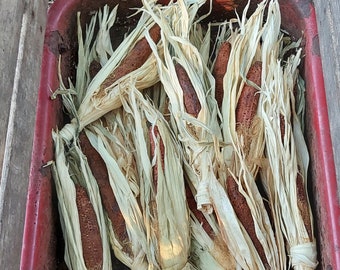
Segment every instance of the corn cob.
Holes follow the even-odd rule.
[[[131,248],[128,242],[128,235],[126,229],[126,224],[109,182],[109,178],[105,163],[99,154],[92,146],[85,133],[83,131],[79,136],[81,147],[84,155],[88,157],[88,162],[92,172],[97,182],[99,189],[102,201],[103,206],[112,224],[112,226],[118,240],[123,247],[123,251],[131,255]]]
[[[284,143],[285,129],[285,118],[281,113],[279,116],[280,126],[281,142]]]
[[[303,222],[307,231],[310,241],[313,241],[312,227],[310,215],[309,204],[306,191],[305,188],[303,178],[300,172],[300,170],[299,169],[297,175],[296,180],[297,200],[297,205],[300,213],[302,217]]]
[[[228,42],[223,42],[221,45],[218,53],[216,59],[212,73],[215,79],[215,98],[219,107],[220,108],[221,108],[223,99],[224,92],[223,85],[223,79],[226,72],[231,50],[231,44]]]
[[[184,105],[187,113],[191,114],[192,115],[193,115],[196,119],[201,109],[200,101],[199,100],[195,90],[185,69],[178,62],[176,65],[175,63],[175,68],[178,79],[183,92]]]
[[[99,71],[100,70],[102,66],[101,65],[98,61],[94,60],[91,63],[89,69],[90,77],[91,81]]]
[[[253,122],[254,117],[256,114],[257,109],[259,100],[259,94],[257,94],[257,89],[250,85],[246,84],[243,88],[237,103],[236,110],[236,130],[249,130]],[[247,79],[252,82],[258,86],[262,85],[261,84],[262,63],[260,61],[256,61],[250,68],[247,75]]]
[[[244,196],[239,192],[237,183],[232,176],[227,176],[226,187],[228,196],[236,214],[236,215],[247,232],[255,247],[266,270],[270,268],[264,250],[261,244],[256,235],[254,223],[251,213],[250,209]]]
[[[92,270],[101,270],[103,266],[103,249],[99,226],[98,224],[96,215],[90,200],[88,196],[85,188],[79,185],[75,185],[76,191],[76,203],[78,211],[79,220],[80,226],[83,256],[87,269]]]
[[[150,55],[152,51],[150,47],[148,42],[144,36],[143,38],[138,41],[133,48],[121,62],[119,66],[105,79],[101,85],[101,89],[105,89],[124,76],[142,66],[146,61]],[[157,44],[160,39],[160,27],[156,24],[150,29],[149,33],[153,41]]]

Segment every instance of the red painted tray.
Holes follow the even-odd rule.
[[[57,67],[59,54],[63,57],[63,62],[64,77],[74,75],[74,69],[76,61],[76,12],[80,11],[89,16],[92,10],[96,10],[108,2],[112,6],[120,3],[118,14],[126,18],[129,6],[135,6],[141,1],[95,0],[56,0],[49,10],[42,61],[41,78],[37,107],[37,118],[30,173],[21,261],[21,269],[25,270],[54,269],[64,269],[63,260],[63,247],[54,185],[49,168],[45,168],[44,164],[53,159],[53,147],[51,135],[51,130],[58,126],[63,127],[63,117],[60,100],[50,100],[51,91],[58,87]],[[320,265],[319,269],[340,269],[340,209],[337,199],[337,187],[326,101],[319,48],[318,34],[313,3],[309,0],[280,0],[282,19],[282,27],[293,36],[299,38],[303,32],[304,47],[303,74],[306,84],[307,114],[306,120],[307,141],[311,157],[311,162],[309,170],[311,201],[314,213]],[[233,15],[235,11],[227,11],[222,4],[230,1],[215,0],[213,6],[215,19]],[[125,28],[135,22],[124,18],[114,31],[124,33]],[[239,13],[244,8],[246,1],[240,0],[237,9]],[[258,2],[252,1],[254,5]]]

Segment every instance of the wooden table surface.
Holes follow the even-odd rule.
[[[39,82],[41,57],[46,19],[47,1],[35,0],[22,1],[18,0],[0,0],[0,106],[1,110],[0,119],[0,235],[0,269],[19,269],[25,211],[26,198],[35,119],[35,112]],[[327,97],[331,136],[333,141],[333,149],[337,171],[337,179],[339,184],[340,162],[340,122],[338,118],[340,114],[340,53],[339,46],[340,6],[339,1],[328,1],[314,0],[316,9],[319,32],[320,48],[322,57],[326,92]]]

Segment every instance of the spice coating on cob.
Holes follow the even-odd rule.
[[[97,270],[102,269],[103,265],[103,250],[102,241],[96,215],[91,202],[88,196],[85,188],[79,185],[75,185],[76,189],[76,203],[78,211],[82,244],[83,256],[87,269],[92,270]]]
[[[99,189],[102,201],[103,206],[112,224],[113,229],[118,240],[123,247],[124,252],[131,253],[131,248],[128,243],[128,235],[126,229],[126,224],[116,199],[109,182],[109,178],[105,162],[99,154],[93,147],[87,137],[83,131],[79,136],[81,147],[84,155],[88,157],[88,162],[92,172],[97,182]]]
[[[183,66],[178,63],[175,66],[176,73],[181,87],[183,92],[183,99],[184,105],[187,113],[193,115],[196,119],[201,109],[201,105],[195,90],[186,71]]]
[[[121,78],[131,72],[137,69],[143,65],[151,54],[152,50],[148,42],[144,36],[143,38],[138,41],[133,48],[121,62],[117,68],[107,77],[101,85],[101,88],[104,89],[108,87]],[[156,23],[149,31],[150,36],[156,44],[160,39],[160,28]]]
[[[223,84],[223,79],[226,72],[231,50],[231,44],[228,42],[223,42],[221,45],[217,55],[216,59],[212,73],[215,79],[215,98],[219,107],[220,108],[221,108],[223,100],[224,93]]]
[[[92,80],[98,72],[99,72],[102,67],[100,63],[98,62],[99,61],[93,60],[90,65],[89,69],[90,79]]]
[[[303,222],[307,231],[309,238],[310,241],[313,241],[312,227],[310,215],[309,204],[307,196],[302,175],[298,171],[296,180],[297,198],[297,205],[300,213],[302,217]]]
[[[247,232],[255,247],[260,257],[265,269],[270,269],[264,250],[261,244],[256,235],[255,227],[253,219],[251,213],[251,211],[244,196],[239,192],[237,183],[232,176],[227,176],[226,187],[228,196],[236,214],[236,215]]]
[[[242,129],[242,130],[250,128],[252,124],[254,117],[256,114],[259,100],[259,96],[258,91],[255,87],[251,86],[252,85],[245,84],[243,88],[237,103],[236,110],[236,130]],[[261,84],[262,62],[256,61],[250,68],[247,74],[247,79],[252,82],[258,86],[262,85]]]

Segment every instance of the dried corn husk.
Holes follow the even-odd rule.
[[[241,269],[237,264],[235,260],[230,253],[229,249],[226,245],[220,233],[218,228],[215,228],[216,234],[213,239],[208,235],[199,222],[194,214],[191,211],[191,229],[192,235],[190,257],[190,262],[198,269],[221,269],[230,270]],[[211,225],[217,224],[214,220],[209,222],[213,224]],[[209,216],[207,216],[207,220],[209,220]]]
[[[266,141],[266,156],[268,157],[269,165],[263,173],[274,209],[277,211],[277,225],[287,242],[287,252],[290,259],[290,263],[294,269],[313,269],[317,267],[316,252],[316,245],[314,236],[312,231],[312,240],[309,236],[298,207],[298,196],[296,186],[298,172],[302,176],[305,190],[306,193],[307,170],[309,159],[308,153],[298,118],[295,112],[295,100],[293,91],[297,78],[297,68],[300,61],[301,50],[299,50],[296,55],[292,55],[282,69],[281,63],[275,59],[271,59],[270,71],[272,80],[268,82],[261,108],[266,129],[265,135]],[[284,119],[284,133],[282,138],[280,127],[280,114]],[[313,224],[312,216],[310,206],[308,206],[310,220],[310,224]]]
[[[192,45],[187,34],[191,20],[182,15],[184,13],[181,9],[184,2],[180,0],[177,8],[181,10],[174,12],[174,19],[168,14],[169,21],[162,17],[156,17],[160,14],[154,14],[155,20],[162,28],[163,32],[162,41],[164,45],[164,58],[159,57],[154,46],[154,52],[157,58],[160,78],[165,90],[168,94],[171,106],[170,110],[184,148],[186,160],[186,172],[193,186],[197,192],[196,196],[198,208],[210,214],[214,208],[218,217],[223,236],[238,264],[245,269],[253,269],[261,266],[262,264],[254,248],[250,248],[250,240],[241,226],[234,212],[223,187],[217,179],[215,174],[217,165],[215,152],[217,140],[222,138],[218,127],[216,102],[210,100],[209,89],[215,85],[207,66],[203,61],[196,47]],[[174,68],[174,61],[179,62],[186,70],[195,89],[200,102],[201,109],[196,119],[184,111],[183,96]],[[171,22],[178,22],[183,28],[184,33],[176,33],[181,29],[174,26]]]
[[[262,1],[248,20],[246,20],[246,15],[248,8],[248,6],[244,9],[242,17],[237,20],[231,20],[230,23],[239,23],[239,28],[232,30],[228,39],[230,42],[232,48],[228,65],[227,71],[224,77],[224,87],[225,91],[221,111],[223,118],[222,124],[223,138],[228,147],[223,148],[223,152],[224,158],[230,167],[233,161],[234,151],[237,140],[243,143],[244,138],[239,138],[239,136],[236,132],[236,124],[235,113],[237,102],[244,84],[247,83],[251,85],[254,85],[246,79],[246,75],[252,63],[258,60],[261,60],[261,51],[260,42],[265,26],[263,26],[263,21],[265,9],[267,1]],[[254,135],[251,139],[255,142],[252,143],[254,149],[250,149],[249,152],[252,152],[252,161],[262,158],[263,144],[263,140],[261,134],[262,130],[260,126],[258,129],[253,128]],[[256,176],[256,168],[255,166],[253,173]],[[251,164],[248,165],[252,168]]]
[[[184,1],[180,1],[170,6],[164,13],[153,13],[152,15],[157,23],[162,27],[162,44],[164,41],[164,57],[157,53],[157,49],[150,39],[146,36],[150,41],[154,53],[157,57],[158,65],[158,70],[164,89],[168,96],[170,104],[170,111],[172,118],[173,128],[179,133],[180,139],[183,142],[186,158],[194,171],[197,171],[197,176],[204,179],[199,171],[202,170],[200,157],[201,153],[209,156],[209,152],[213,154],[214,149],[213,145],[214,141],[213,137],[219,135],[219,130],[216,116],[217,112],[206,97],[213,84],[213,79],[206,65],[203,61],[197,48],[190,42],[189,37],[190,27],[195,24],[191,22],[197,11],[197,6],[188,4]],[[185,111],[184,106],[183,93],[175,72],[174,61],[180,63],[186,70],[196,91],[201,107],[197,119]],[[211,213],[211,205],[205,203],[199,202],[200,209],[206,204]],[[197,188],[196,184],[201,183],[199,181],[193,185]],[[170,52],[169,47],[172,48]]]
[[[154,19],[161,27],[163,31],[162,41],[164,45],[164,59],[156,53],[156,47],[153,48],[159,64],[159,71],[162,84],[169,98],[172,128],[178,132],[183,148],[185,159],[185,170],[192,185],[198,204],[198,208],[202,210],[207,214],[212,212],[212,204],[209,193],[208,187],[211,181],[217,181],[215,176],[214,161],[215,142],[220,135],[217,118],[217,107],[212,98],[212,91],[214,82],[205,62],[210,57],[200,55],[200,52],[205,53],[207,52],[208,45],[203,45],[198,48],[193,44],[198,44],[197,40],[209,41],[209,30],[205,37],[196,37],[191,43],[192,36],[188,33],[195,32],[196,24],[190,14],[195,15],[192,11],[196,11],[196,7],[182,1],[178,1],[178,3],[171,6],[165,14],[153,14]],[[195,89],[201,105],[201,110],[198,115],[197,119],[185,112],[184,105],[183,94],[176,75],[174,65],[174,61],[179,62],[186,70]],[[224,261],[221,265],[215,258],[220,258],[221,253],[228,254],[228,249],[222,252],[216,247],[213,248],[214,241],[210,239],[211,244],[206,250],[205,255],[221,267],[225,265],[235,266],[235,259],[231,257],[224,257]],[[196,227],[196,233],[193,240],[195,244],[203,244],[201,235],[209,238],[200,227]],[[202,266],[206,262],[197,260],[193,264]],[[202,33],[199,30],[195,33]],[[167,48],[172,47],[171,51]],[[213,224],[217,227],[217,223]]]
[[[115,22],[118,6],[117,6],[110,11],[108,6],[106,4],[103,8],[98,10],[92,17],[89,24],[86,26],[85,41],[83,38],[83,32],[80,20],[80,12],[77,13],[78,53],[78,60],[76,72],[76,81],[74,86],[70,78],[68,81],[68,87],[65,85],[61,76],[61,72],[60,68],[61,58],[59,62],[59,76],[60,86],[58,90],[53,93],[51,98],[54,99],[58,94],[62,95],[64,106],[71,118],[77,117],[77,111],[85,96],[87,90],[92,78],[90,76],[90,66],[93,61],[98,61],[103,67],[108,60],[108,56],[112,56],[113,52],[112,46],[110,40],[110,34],[109,32]],[[99,26],[99,29],[95,39],[94,36],[95,27],[98,22]]]
[[[129,158],[130,156],[122,146],[116,138],[117,145],[116,148],[120,150],[120,157],[117,157],[112,154],[112,150],[110,146],[110,137],[115,138],[115,134],[111,134],[105,131],[104,127],[95,123],[91,129],[92,130],[85,129],[86,133],[92,145],[100,154],[107,166],[108,170],[110,184],[115,196],[121,212],[126,221],[126,228],[129,238],[125,240],[131,242],[132,255],[123,251],[122,247],[116,237],[114,229],[109,221],[108,224],[108,228],[111,245],[117,258],[132,269],[147,269],[147,252],[145,230],[142,213],[137,200],[137,196],[139,191],[137,185],[134,181],[137,178],[132,174],[136,172],[129,170],[129,166],[124,158]],[[125,170],[121,170],[123,165],[132,175],[127,177]]]
[[[212,160],[214,159],[214,137],[219,135],[216,106],[211,99],[209,100],[207,96],[213,85],[213,80],[203,59],[197,47],[192,44],[190,38],[191,26],[196,25],[193,20],[197,7],[191,6],[183,1],[178,1],[178,4],[174,4],[167,10],[166,17],[162,14],[154,14],[155,21],[161,26],[164,34],[161,41],[164,42],[164,59],[157,55],[159,63],[159,71],[162,84],[169,98],[172,128],[178,133],[182,142],[185,158],[185,171],[193,186],[198,202],[198,208],[203,210],[207,213],[212,213],[212,207],[207,188],[207,183],[209,183],[209,177],[213,177],[217,181],[214,175]],[[181,64],[187,71],[200,102],[201,110],[198,115],[197,119],[185,112],[184,105],[183,94],[175,71],[173,59]],[[210,245],[204,254],[218,265],[214,257],[217,258],[220,254]],[[202,244],[202,238],[199,237],[200,233],[206,236],[202,229],[198,227],[193,240],[196,245]],[[235,260],[231,257],[229,261],[225,256],[225,265],[235,265]],[[198,266],[204,264],[204,261],[195,260],[194,264]],[[203,37],[199,38],[195,36],[196,39],[203,40],[208,43],[209,38]],[[206,52],[207,45],[202,45],[200,48],[202,52]],[[169,45],[173,48],[174,54],[168,50]],[[153,47],[155,54],[157,47]],[[213,245],[213,240],[209,240]],[[192,252],[197,252],[196,248]],[[206,36],[209,37],[209,31]],[[196,194],[198,189],[199,195]]]
[[[52,133],[55,146],[55,163],[52,163],[52,170],[58,198],[58,205],[62,229],[65,242],[65,252],[64,259],[69,269],[87,269],[83,258],[80,228],[76,199],[75,183],[81,184],[87,191],[96,214],[101,236],[103,249],[103,269],[111,269],[111,258],[105,220],[98,188],[87,162],[86,157],[84,157],[78,145],[74,144],[66,157],[63,141],[56,131]]]
[[[131,49],[137,41],[143,37],[145,33],[153,26],[154,22],[150,16],[145,13],[142,14],[135,29],[125,38],[117,49],[112,53],[110,46],[105,43],[110,41],[107,36],[109,29],[112,25],[116,10],[113,10],[109,16],[105,9],[102,14],[98,17],[103,20],[100,22],[102,33],[97,36],[99,40],[95,42],[97,53],[102,64],[106,61],[102,47],[107,51],[112,54],[110,58],[91,82],[87,86],[85,82],[82,86],[74,90],[77,92],[70,91],[70,94],[79,94],[82,98],[79,103],[79,107],[72,107],[72,102],[69,101],[72,111],[73,118],[70,124],[65,125],[60,132],[61,135],[67,143],[80,131],[88,124],[98,119],[106,113],[121,106],[120,100],[119,96],[131,85],[135,85],[140,91],[153,85],[159,80],[156,68],[155,58],[151,55],[143,66],[120,79],[105,89],[100,86],[105,79],[119,64],[122,59]],[[65,93],[69,90],[61,83],[60,88],[58,93]],[[89,74],[81,77],[79,81],[87,81]],[[91,61],[88,60],[85,64],[85,72],[87,71]],[[88,59],[95,59],[94,53]],[[93,35],[93,31],[89,31],[89,35]],[[80,74],[84,74],[84,72],[80,70]],[[84,93],[83,87],[87,87]],[[78,36],[81,36],[80,29]]]
[[[134,197],[138,197],[141,206],[140,215],[132,220],[140,220],[145,227],[143,237],[136,233],[134,227],[128,228],[131,243],[143,242],[143,248],[150,268],[163,269],[181,269],[186,265],[190,246],[189,224],[184,189],[184,183],[180,152],[166,123],[162,117],[149,102],[145,100],[137,89],[130,89],[126,99],[122,99],[123,109],[120,114],[111,113],[105,117],[106,128],[99,121],[88,127],[97,134],[92,133],[91,138],[97,137],[97,144],[102,141],[104,148],[95,147],[102,156],[106,162],[110,160],[107,165],[110,176],[110,182],[122,212],[127,221],[131,220],[131,206],[126,204],[127,191],[122,194],[120,184],[129,185],[135,192]],[[157,126],[165,146],[164,161],[164,171],[161,164],[160,147],[156,147],[157,156],[150,160],[148,148],[150,143],[146,134],[148,122],[152,127]],[[123,158],[129,153],[133,153],[132,162],[136,166],[135,171],[136,175],[128,175],[130,171],[129,166],[130,158]],[[157,192],[153,184],[152,168],[153,163],[158,169]],[[117,172],[113,172],[111,168],[119,166],[120,174],[120,179],[117,178]],[[134,149],[125,148],[127,144]],[[135,270],[139,268],[131,265]],[[158,143],[159,144],[159,139],[155,138]],[[113,167],[114,162],[118,163]],[[115,121],[119,121],[119,126]],[[128,144],[127,139],[131,140]]]
[[[267,262],[272,269],[285,269],[284,250],[283,246],[283,253],[277,253],[277,249],[282,250],[282,246],[283,242],[277,240],[271,225],[267,211],[264,206],[262,197],[255,183],[258,171],[264,159],[263,153],[265,146],[265,142],[263,134],[264,130],[263,122],[259,115],[255,116],[253,124],[247,133],[240,132],[236,132],[235,110],[238,99],[245,83],[251,84],[246,78],[247,72],[254,61],[262,61],[262,85],[259,87],[253,86],[259,90],[259,95],[262,96],[262,91],[267,73],[268,66],[267,53],[272,54],[276,59],[278,56],[278,51],[275,56],[275,48],[278,47],[280,39],[280,13],[277,1],[262,1],[254,12],[247,21],[245,16],[247,8],[244,11],[242,18],[238,18],[239,29],[231,29],[228,40],[231,44],[231,52],[226,73],[224,79],[224,97],[222,107],[222,128],[226,147],[223,148],[223,154],[226,164],[229,168],[229,172],[238,184],[239,191],[245,198],[250,209],[255,228],[257,238],[261,243],[264,250]],[[262,263],[254,253],[256,252],[252,243],[247,241],[250,254],[244,257],[246,261],[250,261],[258,267],[262,269],[264,267]],[[225,237],[230,244],[231,239],[230,232],[226,230]],[[268,14],[265,20],[264,14],[268,3]],[[229,34],[222,28],[221,35]],[[252,269],[254,265],[247,264]],[[234,23],[233,19],[230,23]],[[223,40],[222,36],[219,40]],[[239,247],[235,247],[235,251]],[[247,134],[250,134],[249,139]]]

